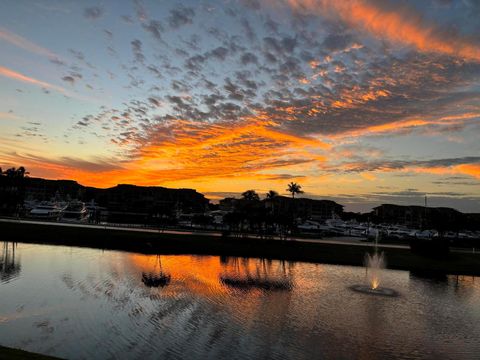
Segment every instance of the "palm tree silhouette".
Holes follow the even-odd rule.
[[[276,191],[272,190],[270,190],[266,195],[266,199],[272,200],[279,195],[278,194]]]
[[[296,198],[295,197],[295,194],[301,194],[305,192],[301,190],[301,185],[297,184],[298,183],[290,182],[292,183],[288,184],[288,188],[286,190],[292,194],[292,199]]]
[[[266,195],[266,199],[267,201],[265,202],[266,206],[269,210],[268,211],[270,226],[273,227],[273,223],[276,221],[274,220],[275,214],[275,203],[274,199],[278,197],[278,193],[274,190],[270,190]],[[269,231],[273,232],[273,229]]]

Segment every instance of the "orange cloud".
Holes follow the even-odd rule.
[[[454,167],[454,169],[460,173],[464,174],[469,175],[478,179],[480,179],[480,164],[464,164]]]
[[[375,181],[377,179],[376,176],[370,173],[361,173],[360,176],[365,179],[369,181]]]
[[[329,138],[334,139],[355,137],[375,135],[390,133],[395,133],[407,129],[429,126],[430,125],[448,125],[461,124],[466,121],[471,119],[480,118],[480,113],[474,112],[470,112],[462,114],[446,116],[430,119],[409,119],[366,127],[362,129],[349,131],[336,135],[329,136]]]
[[[271,175],[261,175],[265,171],[294,168],[296,173],[300,172],[299,168],[308,169],[310,164],[326,161],[325,157],[317,152],[330,148],[329,145],[313,138],[297,136],[282,132],[275,123],[263,115],[243,119],[235,123],[209,124],[180,120],[164,125],[157,129],[157,134],[152,136],[145,144],[140,144],[132,160],[122,162],[118,168],[108,167],[97,169],[89,162],[71,159],[50,159],[42,157],[15,155],[3,158],[11,163],[25,165],[32,174],[56,178],[73,178],[85,185],[106,187],[122,183],[132,183],[140,185],[157,185],[182,182],[215,181],[219,179],[230,179],[237,182],[243,179],[270,180]]]
[[[244,176],[255,173],[261,170],[277,168],[315,161],[320,161],[324,159],[310,150],[327,149],[328,145],[313,138],[296,136],[285,133],[275,129],[275,124],[261,116],[254,118],[247,118],[237,124],[212,124],[208,125],[185,121],[175,122],[172,126],[170,138],[154,140],[152,144],[142,148],[136,163],[142,167],[157,168],[153,172],[157,178],[166,180],[187,179],[211,177],[233,177]]]
[[[362,92],[358,87],[354,87],[351,91],[343,91],[340,96],[340,100],[335,101],[330,105],[334,108],[354,108],[367,102],[377,100],[377,99],[390,96],[390,93],[386,90],[369,90]]]
[[[15,71],[2,66],[0,66],[0,76],[2,76],[23,82],[39,86],[45,88],[54,90],[64,94],[68,93],[65,89],[59,86],[55,85],[27,76]]]
[[[460,164],[462,165],[457,165],[449,167],[436,167],[414,168],[408,168],[404,171],[422,173],[427,173],[439,175],[468,175],[480,180],[480,164]]]
[[[414,47],[421,51],[438,53],[461,58],[472,61],[480,61],[480,47],[472,41],[464,37],[450,35],[448,36],[433,24],[428,24],[422,20],[421,16],[412,9],[404,7],[394,9],[379,6],[367,0],[286,0],[292,7],[298,10],[306,10],[323,15],[332,13],[351,26],[364,30],[377,37],[385,38],[391,41]]]

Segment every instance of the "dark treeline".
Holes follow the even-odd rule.
[[[11,215],[20,212],[23,206],[25,197],[26,178],[25,178],[28,173],[25,168],[22,166],[18,168],[10,168],[4,171],[0,167],[0,214],[4,214]]]
[[[266,193],[262,201],[259,195],[253,190],[248,190],[241,194],[241,198],[227,198],[220,201],[219,208],[228,212],[224,218],[224,222],[228,227],[229,230],[236,234],[242,234],[246,232],[251,232],[266,237],[276,234],[285,237],[289,234],[293,234],[298,233],[298,225],[307,220],[323,221],[330,218],[335,217],[341,218],[343,211],[343,206],[332,201],[328,200],[316,200],[305,198],[295,198],[296,195],[303,193],[299,184],[291,182],[285,190],[291,193],[291,197],[280,196],[276,191],[272,190]]]
[[[309,199],[297,196],[303,193],[301,185],[291,182],[284,190],[290,193],[289,197],[279,195],[274,189],[261,196],[253,190],[248,190],[241,194],[241,198],[227,198],[220,200],[219,204],[213,204],[201,194],[192,189],[170,189],[162,187],[147,187],[123,184],[106,189],[83,186],[72,180],[50,180],[29,177],[25,167],[0,170],[0,214],[8,216],[27,216],[29,209],[25,204],[29,201],[65,201],[76,200],[95,204],[96,208],[94,222],[105,221],[115,223],[132,223],[157,226],[168,225],[185,225],[201,227],[219,228],[233,235],[252,233],[267,237],[273,234],[283,235],[297,233],[299,224],[310,220],[322,223],[333,218],[371,224],[400,224],[417,229],[436,229],[441,233],[449,231],[458,232],[462,230],[480,230],[480,214],[465,214],[450,208],[429,208],[417,206],[404,206],[384,204],[375,208],[371,212],[362,214],[343,211],[343,206],[333,201]],[[214,217],[220,217],[222,221],[216,221]]]
[[[273,204],[279,194],[272,190],[268,193],[265,200],[261,201],[259,195],[253,190],[246,190],[240,199],[235,199],[228,212],[224,217],[224,223],[228,226],[230,230],[237,234],[244,234],[247,230],[267,237],[277,232],[281,235],[286,235],[293,228],[294,222],[294,215],[292,211],[281,214],[275,212]]]

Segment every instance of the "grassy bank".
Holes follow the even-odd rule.
[[[64,245],[128,251],[150,254],[194,254],[217,255],[247,257],[257,257],[286,260],[362,266],[365,252],[372,251],[371,247],[294,241],[285,241],[251,238],[224,238],[194,234],[171,234],[136,232],[111,229],[106,229],[15,223],[0,223],[0,240],[34,243]],[[384,249],[389,268],[426,272],[472,275],[480,275],[480,254],[453,253],[444,259],[435,259],[411,253],[409,249],[397,249],[390,248]]]
[[[51,356],[42,355],[21,350],[0,346],[0,359],[19,360],[57,360],[60,358],[49,357]]]

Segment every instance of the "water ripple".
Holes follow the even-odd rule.
[[[13,281],[0,282],[0,336],[2,344],[74,359],[105,359],[122,357],[148,359],[230,358],[235,359],[265,358],[278,359],[342,358],[451,359],[471,359],[480,351],[480,280],[467,277],[446,277],[434,281],[404,272],[386,270],[382,277],[383,284],[403,294],[398,298],[378,298],[352,292],[347,287],[367,281],[363,268],[209,256],[151,256],[99,250],[21,244],[16,248],[15,263],[22,267]],[[162,286],[146,286],[141,274],[170,275],[170,281]]]

